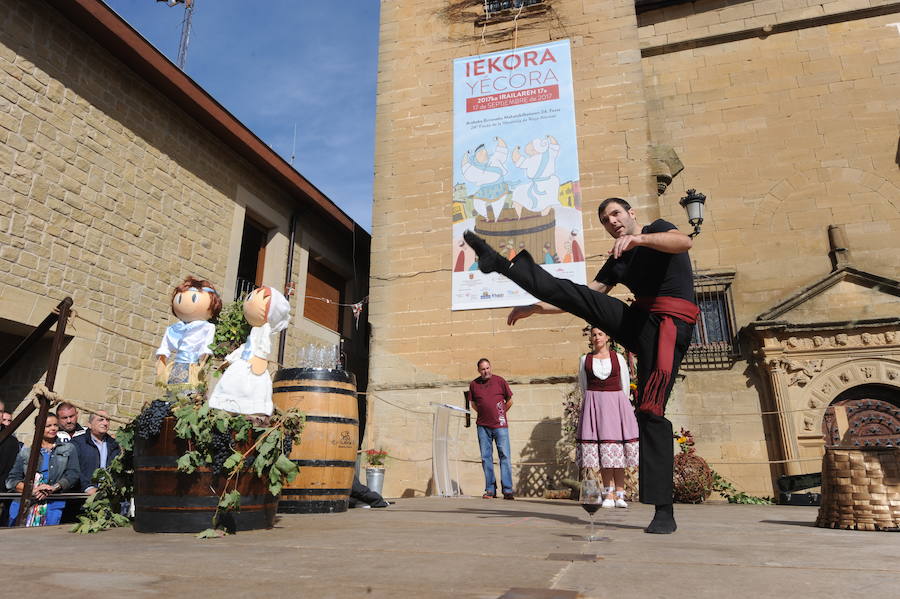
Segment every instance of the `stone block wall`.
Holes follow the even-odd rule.
[[[421,389],[369,391],[370,416],[375,424],[367,440],[367,447],[386,449],[389,454],[385,484],[391,486],[385,491],[392,496],[414,496],[433,493],[432,457],[434,403],[463,406],[463,392],[469,387],[460,385]],[[519,496],[541,496],[548,483],[557,485],[562,477],[572,475],[565,461],[557,462],[556,444],[560,437],[563,394],[571,384],[548,385],[520,383],[510,380],[514,403],[509,413],[509,429],[515,493]],[[453,414],[448,430],[451,479],[465,495],[480,495],[485,491],[474,414],[469,428],[464,427],[464,417]],[[496,471],[499,486],[499,465]]]
[[[569,38],[572,50],[576,121],[589,279],[599,269],[611,242],[595,217],[597,204],[609,195],[628,198],[647,220],[659,215],[647,157],[649,127],[633,2],[623,1],[554,0],[550,12],[482,25],[476,24],[483,4],[466,0],[382,2],[376,132],[376,150],[370,319],[372,323],[370,401],[376,414],[367,447],[384,446],[406,460],[427,460],[430,456],[430,421],[385,402],[428,412],[433,397],[448,396],[454,405],[462,404],[462,392],[477,374],[475,362],[484,355],[492,361],[494,371],[512,383],[516,403],[510,415],[513,460],[533,472],[536,462],[556,461],[547,431],[560,416],[564,382],[548,385],[547,380],[573,380],[584,345],[580,320],[568,315],[530,318],[511,328],[506,325],[507,309],[450,311],[450,237],[452,186],[452,61],[457,58]],[[431,470],[430,462],[396,460],[390,467],[384,488],[388,494],[426,490]],[[469,429],[461,475],[465,492],[477,493],[483,484],[474,429]],[[674,217],[682,227],[686,219]]]
[[[168,308],[172,289],[189,273],[207,278],[217,286],[225,302],[232,299],[244,214],[250,213],[272,227],[262,282],[282,290],[284,285],[290,215],[298,208],[288,194],[47,4],[22,0],[1,0],[0,15],[0,314],[5,332],[24,336],[66,295],[72,295],[77,316],[66,333],[72,336],[62,356],[57,389],[66,397],[93,407],[104,406],[114,414],[132,415],[155,394],[153,355],[166,326],[174,320]],[[297,235],[293,281],[305,281],[305,263],[301,259],[315,230],[328,241],[328,225],[316,217],[303,216]],[[294,323],[289,331],[287,355],[295,355],[301,341],[303,295],[292,299]],[[14,394],[4,397],[12,407],[40,373],[27,373]],[[346,272],[352,272],[350,250],[339,249],[334,259]]]
[[[830,272],[827,225],[844,225],[856,268],[897,279],[900,250],[894,241],[900,224],[900,174],[896,166],[900,57],[896,15],[852,12],[890,4],[881,0],[694,2],[637,15],[632,2],[553,0],[539,17],[477,25],[480,2],[383,2],[379,72],[372,280],[372,403],[378,424],[371,430],[370,446],[384,445],[403,458],[392,465],[385,488],[388,493],[424,492],[430,472],[427,416],[428,402],[447,395],[456,406],[480,356],[491,358],[495,372],[510,380],[519,401],[510,416],[517,478],[528,480],[527,463],[555,459],[547,443],[533,443],[561,413],[562,392],[584,347],[578,320],[568,315],[526,319],[511,329],[505,325],[506,310],[450,311],[450,256],[445,250],[450,227],[452,123],[451,62],[455,58],[564,38],[571,39],[589,277],[601,266],[609,241],[594,215],[598,202],[613,194],[633,200],[644,223],[660,215],[685,230],[685,216],[677,200],[691,187],[708,195],[706,221],[690,255],[699,270],[736,272],[732,288],[738,327]],[[771,426],[760,413],[770,408],[769,390],[745,352],[739,362],[718,371],[685,371],[670,403],[673,424],[693,430],[699,452],[744,492],[772,495]],[[686,167],[659,199],[646,160],[650,144],[673,146]],[[481,479],[475,436],[470,432],[461,474],[465,492],[477,492]],[[723,34],[738,36],[699,47],[668,46]],[[827,16],[830,24],[808,22],[792,31],[778,32],[777,26]],[[739,40],[745,31],[773,25],[773,32]]]
[[[761,412],[771,410],[763,399],[768,391],[765,383],[743,360],[729,368],[713,372],[684,370],[680,374],[682,381],[676,385],[667,408],[667,414],[676,433],[683,427],[694,435],[696,452],[708,462],[711,468],[731,482],[741,491],[764,496],[772,496],[772,476],[775,471],[766,463],[771,459],[767,440],[769,427],[774,425],[773,416],[760,416]]]
[[[855,268],[895,279],[900,275],[900,247],[894,241],[900,229],[900,174],[897,167],[897,111],[900,106],[900,33],[892,25],[898,14],[851,19],[826,25],[813,21],[794,31],[679,50],[677,44],[716,35],[878,6],[883,2],[803,2],[695,2],[643,14],[639,18],[641,48],[646,52],[667,44],[676,44],[664,53],[642,59],[653,142],[673,146],[686,167],[665,195],[679,196],[691,186],[708,195],[706,221],[691,253],[698,269],[736,271],[732,292],[739,329],[757,316],[830,272],[827,225],[844,225]],[[775,424],[771,417],[728,416],[770,410],[768,387],[755,379],[751,362],[744,360],[719,373],[689,372],[669,411],[684,411],[683,423],[697,435],[698,451],[711,461],[766,461],[765,426]],[[771,495],[769,477],[781,467],[724,465],[713,467],[735,481],[740,489]],[[896,296],[882,295],[873,303],[855,303],[856,318],[875,318],[898,313]],[[829,321],[829,310],[814,302],[804,307],[810,322]],[[664,216],[680,210],[669,202],[660,202]],[[850,309],[851,296],[839,295],[843,312]],[[816,464],[803,464],[805,472]]]
[[[887,15],[774,34],[770,36],[666,53],[643,60],[654,142],[673,145],[686,167],[667,195],[676,195],[693,186],[709,196],[704,234],[699,237],[691,254],[700,269],[730,268],[738,271],[734,287],[738,320],[743,323],[829,271],[827,225],[844,225],[856,267],[890,277],[897,277],[900,251],[892,240],[900,229],[900,175],[896,163],[897,141],[896,117],[900,95],[900,33],[889,25],[897,15]],[[752,26],[736,17],[736,11],[772,11],[771,2],[755,2],[708,10],[700,2],[641,16],[641,46],[656,45],[661,26],[678,21],[694,24],[701,17]],[[681,40],[699,38],[709,31],[699,24],[685,30]],[[816,4],[815,12],[834,13],[847,2]],[[785,21],[780,1],[770,17]],[[687,12],[693,6],[691,14],[675,19],[673,11]],[[678,210],[663,201],[663,209]]]

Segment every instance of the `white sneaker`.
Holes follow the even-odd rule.
[[[614,500],[607,498],[608,499],[604,499],[601,505],[601,508],[614,508],[616,504]]]
[[[628,506],[627,502],[623,499],[620,498],[615,500],[615,507],[618,508],[627,508]]]

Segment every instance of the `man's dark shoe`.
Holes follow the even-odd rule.
[[[514,500],[515,498],[513,493],[503,493],[503,499],[506,500]]]
[[[665,505],[657,505],[655,511],[654,518],[644,531],[645,533],[658,534],[672,534],[678,529],[674,517],[672,503]]]
[[[478,257],[479,270],[484,273],[499,272],[504,273],[509,267],[509,261],[488,245],[485,241],[470,230],[467,230],[462,234],[465,241],[475,252]]]

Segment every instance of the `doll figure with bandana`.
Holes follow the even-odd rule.
[[[157,360],[157,383],[179,390],[195,389],[202,386],[201,372],[206,361],[212,353],[211,347],[215,333],[215,325],[209,321],[217,317],[223,305],[218,293],[209,281],[189,276],[174,289],[171,300],[171,309],[179,321],[167,327],[161,345],[156,352]]]
[[[271,377],[268,371],[268,357],[272,348],[272,335],[287,328],[290,317],[290,304],[283,294],[271,287],[263,286],[253,291],[246,299],[243,306],[244,316],[252,328],[246,342],[224,359],[230,364],[211,393],[209,403],[210,407],[236,413],[251,415],[271,416],[273,410]]]

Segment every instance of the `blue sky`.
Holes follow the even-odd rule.
[[[365,229],[371,230],[371,214],[379,5],[378,0],[346,0],[342,2],[318,2],[310,0],[196,0],[185,72],[276,152],[289,162],[292,151],[294,123],[297,127],[295,168]],[[153,0],[104,0],[107,4],[167,57],[176,62],[184,12],[183,4],[172,7]]]

